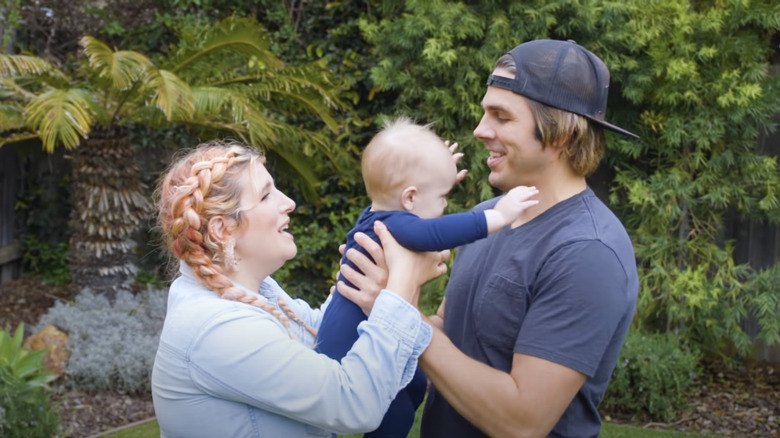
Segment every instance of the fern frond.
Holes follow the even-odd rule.
[[[186,119],[192,117],[195,108],[194,97],[189,85],[170,71],[154,69],[150,71],[148,86],[153,90],[154,96],[152,101],[153,105],[159,107],[169,120],[173,121]]]
[[[12,78],[0,78],[0,89],[2,96],[0,96],[3,100],[13,98],[17,98],[21,100],[30,100],[36,96],[36,94],[29,91],[20,85]]]
[[[274,167],[274,173],[278,175],[295,175],[300,177],[288,179],[307,200],[313,200],[317,199],[317,188],[320,183],[315,174],[311,159],[292,151],[266,150],[265,154],[269,157],[268,161],[273,163]]]
[[[289,125],[271,121],[269,124],[277,141],[271,141],[266,132],[260,132],[249,129],[249,144],[262,150],[271,157],[276,156],[272,161],[276,167],[276,172],[282,172],[286,175],[295,175],[296,177],[290,179],[296,187],[308,199],[312,199],[316,194],[316,189],[320,182],[316,175],[314,162],[311,157],[310,150],[305,146],[308,142],[304,138],[309,138],[311,133],[298,129],[292,129]],[[291,135],[294,131],[301,135]]]
[[[328,128],[333,132],[337,132],[339,128],[338,122],[332,117],[330,108],[327,105],[327,101],[322,98],[322,96],[311,93],[299,92],[290,92],[277,89],[274,93],[285,100],[297,102],[298,108],[316,116],[325,123]]]
[[[218,23],[203,35],[199,37],[201,41],[181,45],[192,49],[183,50],[176,58],[171,60],[170,71],[176,72],[190,68],[193,64],[206,59],[215,54],[240,54],[248,59],[252,59],[272,69],[280,68],[284,63],[270,51],[271,41],[267,33],[262,26],[252,19],[230,17]]]
[[[55,70],[51,64],[43,59],[35,56],[17,55],[10,55],[0,54],[0,78],[6,77],[30,75],[39,75],[49,71]]]
[[[0,132],[23,129],[26,127],[24,117],[24,108],[20,103],[11,101],[0,101]]]
[[[93,124],[93,114],[94,104],[89,93],[81,89],[71,89],[63,90],[55,89],[44,93],[38,96],[29,103],[26,108],[26,121],[29,127],[37,132],[42,141],[44,150],[51,153],[59,144],[68,149],[73,149],[80,143],[81,139],[88,134]]]
[[[208,117],[218,114],[222,108],[226,106],[230,101],[231,93],[224,88],[199,86],[197,87],[192,87],[193,100],[194,104],[194,110],[196,114]]]
[[[319,133],[300,129],[292,125],[285,123],[269,120],[268,124],[274,134],[275,141],[269,141],[269,137],[253,130],[249,130],[251,145],[260,148],[270,155],[275,155],[284,162],[288,169],[288,174],[293,174],[297,177],[295,181],[297,188],[308,197],[316,193],[316,189],[320,182],[316,175],[313,156],[325,156],[329,161],[333,162],[334,145],[327,137]]]
[[[195,106],[195,116],[199,121],[213,120],[217,118],[226,125],[232,126],[235,131],[250,138],[263,139],[263,144],[271,144],[277,140],[275,131],[269,123],[267,115],[257,109],[257,104],[250,99],[245,93],[231,89],[220,89],[209,87],[195,87],[193,91]]]
[[[286,66],[280,69],[272,71],[265,71],[260,74],[250,74],[210,83],[211,87],[243,87],[241,93],[252,96],[256,101],[263,102],[268,106],[272,106],[278,112],[286,111],[290,114],[297,116],[303,113],[311,114],[322,120],[331,131],[336,132],[340,129],[331,111],[345,108],[345,104],[338,98],[338,90],[326,79],[327,70],[317,62],[303,66]]]
[[[136,82],[144,77],[149,69],[154,67],[153,63],[144,55],[135,51],[115,51],[99,40],[90,36],[85,36],[80,41],[84,51],[88,58],[90,66],[99,72],[99,76],[104,77],[109,77],[116,88],[123,91],[129,89]]]

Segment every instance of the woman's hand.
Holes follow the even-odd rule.
[[[337,282],[337,289],[343,296],[358,305],[365,314],[369,315],[377,295],[386,287],[388,276],[388,271],[383,250],[379,244],[364,233],[355,233],[354,240],[373,258],[374,262],[364,254],[353,248],[346,253],[347,257],[362,273],[345,264],[340,265],[340,273],[356,287],[352,287],[341,281]]]
[[[446,262],[451,254],[449,250],[437,252],[415,252],[401,246],[393,237],[385,225],[380,221],[376,221],[373,228],[381,242],[384,252],[384,256],[389,274],[387,284],[385,288],[392,291],[416,306],[418,302],[420,287],[426,282],[447,272]]]

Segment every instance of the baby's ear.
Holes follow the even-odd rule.
[[[416,186],[408,186],[402,191],[401,196],[401,205],[405,211],[409,212],[413,211],[415,198],[417,194],[417,190]]]

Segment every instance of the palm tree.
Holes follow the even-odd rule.
[[[0,132],[8,133],[0,145],[37,137],[45,150],[51,152],[60,146],[72,151],[73,200],[71,218],[71,268],[73,284],[78,290],[85,287],[111,295],[118,288],[128,286],[134,273],[132,236],[151,209],[139,177],[128,132],[135,124],[159,128],[184,125],[206,129],[210,135],[231,134],[273,156],[279,172],[304,193],[312,193],[317,182],[311,157],[323,157],[337,163],[343,159],[343,153],[319,126],[307,129],[297,122],[304,113],[308,117],[306,126],[311,126],[312,117],[333,132],[339,129],[332,112],[343,107],[324,65],[317,62],[303,65],[286,65],[270,51],[271,41],[261,26],[251,19],[228,18],[220,23],[182,32],[178,45],[154,61],[138,51],[115,50],[93,37],[85,36],[80,41],[84,56],[76,59],[76,69],[60,69],[40,57],[24,55],[0,55]]]

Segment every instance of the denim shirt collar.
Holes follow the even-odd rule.
[[[232,282],[234,286],[253,296],[264,298],[267,302],[274,303],[279,295],[280,287],[277,282],[269,276],[262,281],[260,286],[259,291],[253,291],[239,284]],[[191,281],[199,283],[201,282],[195,275],[191,267],[184,262],[180,262],[180,269],[179,269],[181,276]]]

